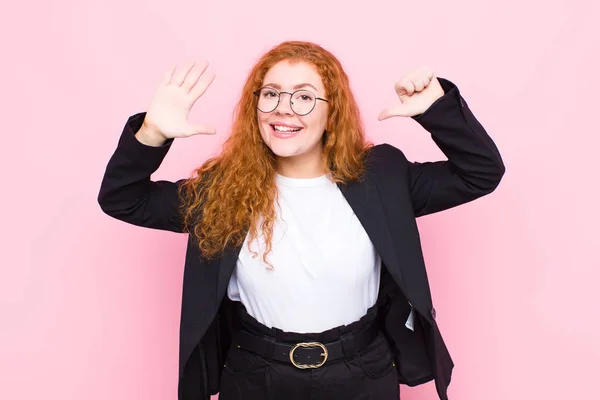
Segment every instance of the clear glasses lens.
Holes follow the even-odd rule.
[[[294,112],[299,115],[305,115],[312,111],[315,105],[316,100],[315,96],[312,92],[304,90],[300,90],[293,93],[291,97],[291,107]],[[257,106],[260,111],[265,112],[271,112],[275,110],[278,105],[280,93],[271,88],[262,88],[259,93]]]

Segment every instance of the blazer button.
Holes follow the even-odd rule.
[[[432,307],[431,310],[431,316],[435,321],[436,317],[436,311],[434,307]]]

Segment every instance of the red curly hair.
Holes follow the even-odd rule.
[[[259,131],[254,91],[261,87],[266,73],[272,66],[281,61],[309,63],[316,68],[323,82],[329,101],[327,125],[323,138],[323,166],[325,173],[330,174],[333,181],[343,183],[359,180],[364,172],[366,154],[372,143],[366,141],[358,107],[351,91],[349,80],[340,63],[329,51],[314,43],[297,41],[288,41],[280,44],[263,55],[251,71],[243,88],[241,98],[235,109],[232,131],[219,155],[208,160],[194,171],[196,176],[187,180],[180,186],[179,193],[185,231],[194,237],[204,259],[217,258],[225,248],[241,246],[249,232],[248,246],[258,235],[258,220],[262,217],[261,230],[266,240],[266,249],[262,260],[272,268],[266,257],[272,249],[273,226],[276,219],[275,204],[277,193],[275,182],[276,156],[263,141]]]

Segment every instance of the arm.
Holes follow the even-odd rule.
[[[166,140],[163,145],[155,147],[144,144],[137,139],[135,134],[141,127],[146,113],[139,113],[130,117],[126,123],[115,151],[109,161],[102,181],[98,197],[98,201],[102,210],[107,214],[115,218],[134,225],[177,232],[182,232],[183,228],[179,210],[180,202],[177,191],[185,179],[176,182],[162,181],[152,181],[150,177],[157,170],[172,144],[173,139]]]
[[[442,78],[438,78],[445,94],[437,100],[423,113],[412,117],[431,134],[433,140],[447,157],[448,161],[426,162],[409,162],[401,151],[395,149],[400,157],[408,162],[408,177],[415,216],[421,216],[444,210],[473,200],[490,193],[497,187],[505,171],[503,161],[494,142],[474,116],[458,89],[452,82]]]

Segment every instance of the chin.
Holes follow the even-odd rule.
[[[304,152],[300,149],[294,148],[290,148],[287,146],[280,146],[274,145],[276,146],[269,146],[272,152],[278,157],[287,158],[299,155],[303,153]]]

